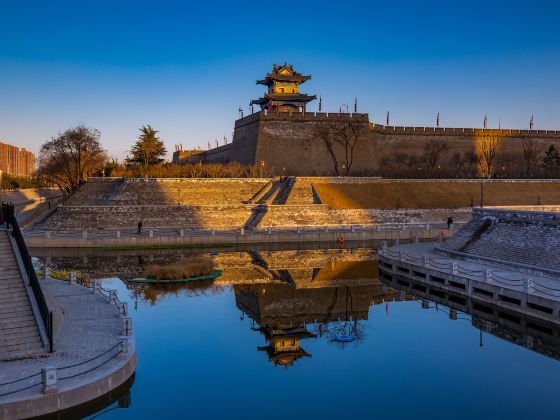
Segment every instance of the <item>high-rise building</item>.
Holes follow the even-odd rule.
[[[0,170],[5,174],[20,177],[30,177],[36,171],[36,159],[34,154],[24,148],[21,148],[0,142]]]

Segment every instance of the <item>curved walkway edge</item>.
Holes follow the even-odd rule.
[[[133,352],[132,356],[128,357],[116,366],[110,371],[105,371],[99,375],[99,378],[90,382],[72,387],[52,394],[43,394],[27,400],[18,400],[6,403],[0,403],[0,419],[5,419],[26,418],[40,416],[64,410],[84,404],[102,396],[117,388],[123,384],[133,376],[137,365],[137,359],[134,347],[130,350]]]
[[[94,282],[93,290],[70,281],[62,281],[48,278],[41,281],[48,291],[51,298],[57,303],[64,314],[63,318],[55,318],[60,324],[56,329],[54,352],[44,354],[40,356],[0,362],[0,419],[26,418],[51,414],[85,404],[109,393],[124,384],[134,375],[137,363],[136,348],[127,306],[119,301],[115,291],[106,290]]]

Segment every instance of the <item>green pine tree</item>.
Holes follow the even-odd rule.
[[[132,156],[127,158],[128,163],[141,165],[145,167],[145,168],[151,165],[162,163],[167,152],[163,142],[157,135],[158,131],[155,130],[149,125],[141,127],[140,131],[141,133],[131,150]]]

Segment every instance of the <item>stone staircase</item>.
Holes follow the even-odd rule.
[[[464,226],[454,235],[445,242],[442,246],[443,248],[455,251],[459,251],[464,250],[467,245],[471,243],[477,231],[481,229],[483,225],[486,221],[482,219],[475,218],[470,221]]]
[[[11,360],[33,356],[42,352],[43,348],[36,322],[32,312],[32,307],[25,289],[24,281],[20,272],[6,230],[0,230],[0,360]]]
[[[476,217],[441,246],[441,250],[456,251],[476,257],[485,257],[504,261],[513,264],[518,264],[536,266],[552,270],[559,270],[560,264],[560,230],[555,226],[547,226],[537,220],[527,220],[523,223]]]
[[[289,177],[284,180],[277,194],[273,199],[272,204],[277,205],[282,205],[286,203],[291,194],[293,188],[296,181],[295,177]]]
[[[289,196],[285,204],[292,205],[306,205],[321,204],[321,200],[315,188],[313,183],[311,179],[305,178],[296,178],[293,187]]]

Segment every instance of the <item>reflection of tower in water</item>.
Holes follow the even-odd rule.
[[[257,349],[266,352],[270,361],[276,366],[291,366],[297,359],[311,356],[302,346],[302,340],[312,338],[322,338],[339,346],[348,345],[339,338],[349,337],[356,343],[363,341],[365,334],[360,321],[367,319],[369,307],[375,302],[379,303],[387,299],[394,300],[398,295],[390,289],[384,288],[373,279],[370,284],[352,285],[336,285],[331,287],[311,288],[297,288],[292,285],[279,283],[274,284],[236,285],[234,289],[237,307],[247,314],[259,327],[253,329],[263,334],[267,344]]]

